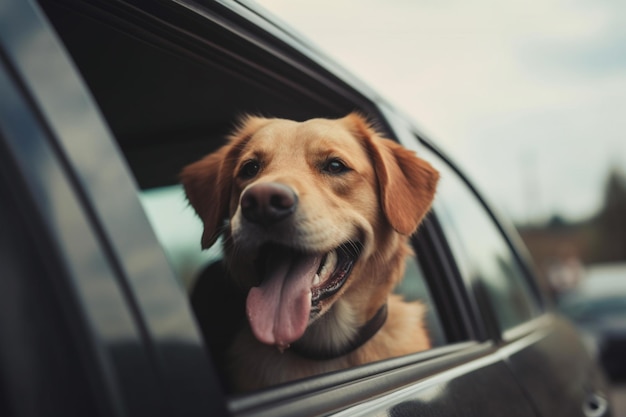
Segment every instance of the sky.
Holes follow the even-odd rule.
[[[497,208],[519,223],[543,221],[556,214],[571,220],[580,220],[594,214],[601,205],[604,182],[612,166],[626,173],[626,0],[530,0],[522,1],[472,0],[257,0],[260,4],[321,48],[324,52],[371,86],[412,118],[420,129],[437,142],[458,162]]]

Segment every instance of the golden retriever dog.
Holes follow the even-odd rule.
[[[429,164],[395,142],[381,137],[361,115],[352,114],[340,119],[314,119],[303,122],[246,116],[225,147],[182,169],[181,180],[189,201],[203,222],[202,247],[208,249],[222,234],[226,269],[229,275],[247,294],[245,304],[247,325],[236,337],[229,351],[229,376],[236,391],[245,391],[427,349],[431,345],[423,322],[424,306],[418,302],[406,302],[392,291],[403,275],[406,256],[411,253],[408,241],[429,209],[435,193],[438,174]]]

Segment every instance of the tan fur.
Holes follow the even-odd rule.
[[[364,248],[345,284],[337,293],[320,302],[321,313],[311,321],[298,343],[321,348],[341,346],[387,302],[388,318],[376,335],[355,351],[333,360],[315,360],[303,358],[289,349],[281,353],[276,347],[261,344],[247,328],[236,339],[231,352],[232,381],[238,391],[256,389],[283,382],[427,349],[431,345],[423,324],[424,306],[418,302],[408,303],[391,293],[403,275],[405,258],[411,252],[406,239],[414,232],[429,209],[435,192],[438,174],[430,165],[396,143],[380,137],[360,115],[352,114],[337,120],[315,119],[300,123],[279,119],[246,118],[225,147],[182,170],[181,179],[190,202],[204,223],[203,248],[211,246],[220,234],[224,235],[226,260],[230,275],[246,290],[255,284],[251,277],[255,276],[254,261],[262,244],[269,240],[309,253],[327,253],[347,241],[359,241]],[[298,207],[285,224],[263,233],[248,224],[241,214],[240,196],[246,189],[264,182],[281,183],[294,190],[298,197]],[[343,175],[328,175],[321,167],[331,157],[341,159],[351,170]],[[244,164],[252,158],[262,161],[262,170],[253,178],[241,178],[238,174]],[[229,221],[225,229],[220,227],[225,219]]]

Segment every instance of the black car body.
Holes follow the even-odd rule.
[[[610,416],[605,381],[571,325],[553,312],[536,283],[513,233],[493,213],[455,165],[402,114],[302,40],[275,24],[249,2],[176,0],[2,0],[0,10],[0,415],[23,416],[295,415],[578,416]],[[312,117],[339,117],[355,110],[369,115],[387,136],[414,150],[439,168],[443,177],[437,204],[413,241],[417,253],[402,291],[428,300],[430,329],[436,346],[427,351],[270,388],[247,395],[231,395],[223,388],[215,364],[220,343],[212,338],[203,317],[194,317],[186,290],[203,265],[220,256],[218,249],[200,254],[199,236],[194,235],[193,214],[171,206],[173,200],[184,205],[176,178],[181,167],[218,147],[237,116],[247,112],[302,120]],[[219,323],[219,313],[209,318]]]

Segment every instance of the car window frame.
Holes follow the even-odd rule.
[[[479,302],[481,313],[489,329],[491,337],[498,342],[503,343],[513,342],[531,333],[538,328],[543,328],[552,313],[551,305],[537,279],[530,256],[515,231],[514,227],[503,218],[487,201],[483,195],[459,167],[436,145],[418,133],[414,132],[420,141],[443,163],[456,174],[458,179],[468,190],[473,196],[486,215],[496,228],[521,271],[524,282],[528,289],[528,295],[538,310],[537,315],[508,329],[501,330],[496,315],[491,306],[487,292],[482,282],[472,283],[474,296]]]
[[[264,33],[263,38],[251,40],[252,34],[259,30],[256,26],[241,23],[241,17],[233,18],[233,14],[245,9],[236,10],[238,6],[234,6],[229,1],[228,6],[219,2],[206,8],[200,8],[182,0],[181,4],[189,12],[197,13],[213,22],[219,21],[222,28],[231,31],[233,36],[244,38],[265,54],[271,55],[276,62],[270,65],[274,70],[288,75],[293,72],[300,74],[304,66],[312,63],[311,59],[299,52],[289,49],[290,42],[284,36],[278,39],[270,38]],[[372,98],[344,82],[330,71],[315,63],[315,65],[306,68],[306,74],[310,79],[309,83],[318,83],[322,86],[331,86],[339,92],[356,107],[374,117],[379,127],[386,135],[392,139],[398,140],[396,131],[379,107],[380,103],[371,100]],[[466,310],[457,313],[454,322],[461,323],[454,331],[450,341],[485,340],[484,336],[476,337],[478,331],[474,329],[480,324],[475,319],[470,330],[463,328],[471,323],[467,319],[475,315]],[[150,12],[162,17],[165,12],[172,10],[173,5],[166,2],[159,2],[164,5],[164,10],[159,10],[155,7],[150,8]],[[458,282],[447,287],[454,290],[457,295],[458,305],[464,305],[461,294],[465,290],[459,290]],[[167,36],[163,32],[160,37],[148,36],[147,40],[165,46],[163,38]],[[139,19],[130,17],[126,23],[118,19],[114,19],[115,25],[122,28]],[[185,9],[181,9],[176,12],[176,19],[178,23]],[[224,10],[228,10],[225,21],[220,20],[219,16]],[[95,13],[88,9],[94,6],[82,5],[86,12]],[[170,26],[159,30],[168,31],[174,31]],[[441,284],[444,280],[439,279],[431,281]],[[142,13],[142,20],[149,19]],[[183,49],[186,43],[176,49]],[[449,263],[445,261],[438,264],[443,265]],[[320,88],[310,88],[316,92]],[[279,64],[285,68],[277,69]]]

